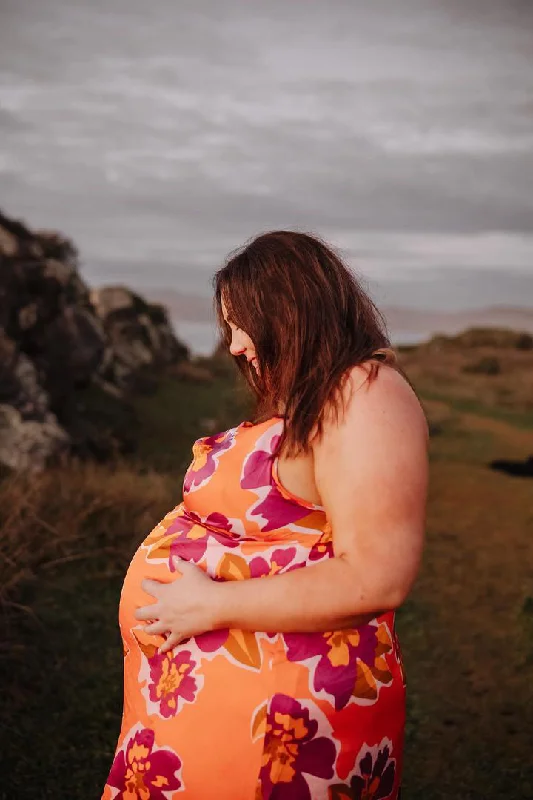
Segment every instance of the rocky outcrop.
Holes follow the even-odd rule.
[[[91,291],[79,275],[77,250],[71,241],[53,231],[32,231],[19,221],[10,219],[0,212],[0,464],[13,469],[41,469],[51,461],[72,453],[102,457],[132,447],[131,414],[127,397],[146,376],[189,359],[188,349],[176,339],[163,306],[148,303],[125,287],[109,287]]]
[[[133,377],[146,368],[161,368],[189,358],[188,349],[176,339],[164,307],[158,304],[148,303],[138,295],[123,287],[107,287],[91,291],[90,298],[99,322],[112,349],[113,358],[101,367],[101,375],[112,378],[112,382],[126,387]]]

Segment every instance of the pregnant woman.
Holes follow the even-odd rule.
[[[148,535],[131,560],[122,589],[119,619],[124,648],[124,710],[117,748],[102,798],[233,800],[397,800],[400,790],[405,712],[405,681],[393,614],[414,584],[423,546],[427,484],[427,422],[417,397],[396,361],[380,313],[336,252],[319,239],[304,233],[277,231],[260,235],[231,257],[215,277],[215,302],[225,341],[257,400],[255,417],[226,431],[197,439],[183,486],[183,498]]]

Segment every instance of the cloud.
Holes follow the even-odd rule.
[[[525,264],[519,234],[530,230],[533,205],[529,177],[533,163],[528,100],[533,71],[526,35],[533,12],[525,6],[508,8],[502,20],[498,0],[489,0],[460,9],[434,0],[378,3],[306,0],[305,4],[285,2],[165,2],[148,13],[144,0],[116,0],[111,10],[102,0],[87,4],[34,0],[11,7],[0,35],[0,101],[3,105],[0,167],[10,212],[26,216],[30,224],[60,227],[78,242],[90,275],[147,282],[155,272],[160,286],[179,275],[188,292],[234,248],[259,231],[282,227],[310,230],[369,254],[367,264],[372,274],[407,275],[422,265],[492,266],[512,268],[517,258]]]

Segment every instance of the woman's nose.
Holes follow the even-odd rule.
[[[246,349],[241,339],[238,334],[234,332],[232,335],[232,338],[229,349],[231,354],[235,356],[241,355]]]

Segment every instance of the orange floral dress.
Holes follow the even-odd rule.
[[[146,634],[133,611],[154,601],[140,587],[145,576],[168,582],[175,578],[172,555],[197,563],[215,580],[242,580],[307,568],[333,556],[331,530],[323,508],[294,496],[280,484],[273,452],[285,424],[279,416],[255,425],[247,421],[225,432],[196,440],[193,447],[193,460],[184,478],[183,501],[167,514],[138,548],[126,573],[118,611],[124,648],[124,708],[118,744],[101,800],[168,800],[181,797],[202,800],[394,800],[399,798],[405,711],[405,684],[393,612],[385,613],[363,626],[347,630],[304,633],[249,632],[236,629],[210,631],[183,641],[167,654],[156,653],[164,638]]]

